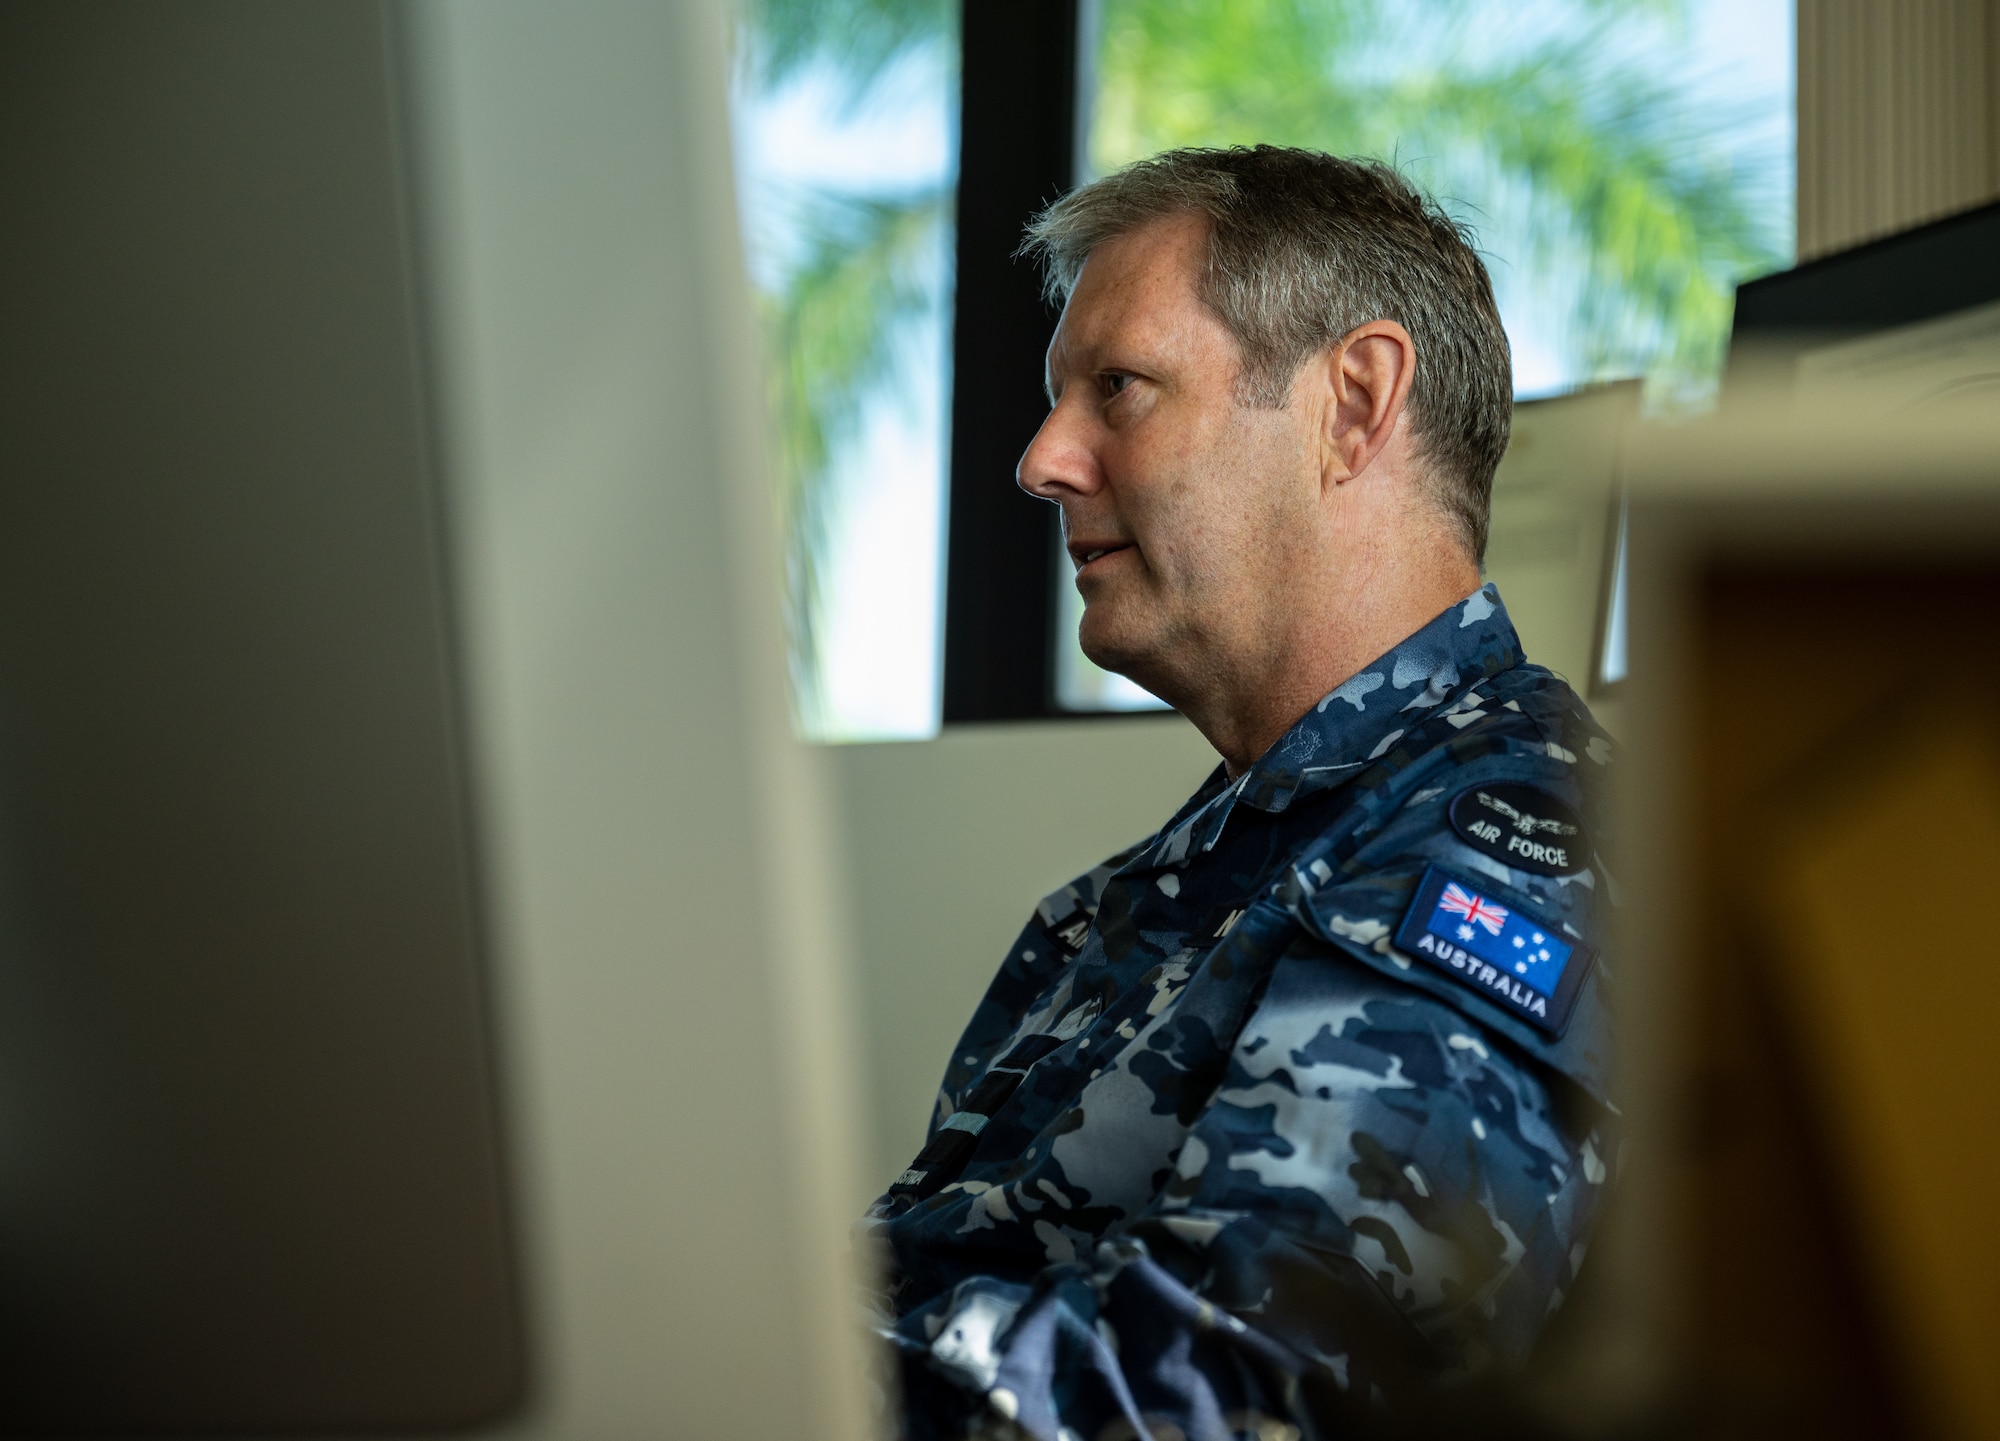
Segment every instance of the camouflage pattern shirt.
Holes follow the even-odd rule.
[[[903,1435],[923,1441],[999,1430],[1054,1440],[1324,1436],[1342,1407],[1520,1362],[1574,1278],[1606,1178],[1610,968],[1597,950],[1611,902],[1597,789],[1612,748],[1577,696],[1553,674],[1527,663],[1495,589],[1484,586],[1332,692],[1235,781],[1218,769],[1160,832],[1046,898],[1014,944],[950,1059],[927,1145],[864,1222],[889,1270],[881,1327],[902,1357]]]

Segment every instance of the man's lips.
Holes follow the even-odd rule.
[[[1131,548],[1130,543],[1114,541],[1093,541],[1071,544],[1067,547],[1073,562],[1079,574],[1094,563]]]

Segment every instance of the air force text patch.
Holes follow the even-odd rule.
[[[1515,907],[1495,900],[1475,884],[1432,865],[1426,870],[1394,940],[1397,950],[1424,960],[1492,1002],[1551,1034],[1561,1034],[1578,990],[1595,956],[1591,949]]]
[[[1453,829],[1467,845],[1510,866],[1543,875],[1564,875],[1582,871],[1589,864],[1589,842],[1576,811],[1538,786],[1501,782],[1466,789],[1454,798],[1448,811]]]
[[[1061,920],[1045,923],[1044,931],[1070,960],[1079,955],[1088,937],[1094,917],[1093,911],[1078,907]]]

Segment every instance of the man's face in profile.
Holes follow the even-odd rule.
[[[1022,487],[1061,506],[1067,548],[1086,607],[1079,634],[1083,651],[1098,664],[1127,675],[1171,701],[1210,668],[1250,658],[1285,633],[1275,616],[1322,555],[1319,457],[1314,421],[1300,406],[1257,408],[1239,395],[1239,344],[1197,292],[1197,277],[1206,261],[1206,233],[1202,222],[1189,218],[1158,221],[1093,249],[1065,309],[1047,358],[1052,411],[1021,461]]]

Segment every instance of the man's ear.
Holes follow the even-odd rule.
[[[1321,379],[1327,388],[1322,422],[1323,474],[1327,482],[1337,484],[1361,475],[1393,438],[1414,378],[1416,359],[1413,341],[1402,325],[1390,320],[1373,320],[1355,328],[1320,358]]]

